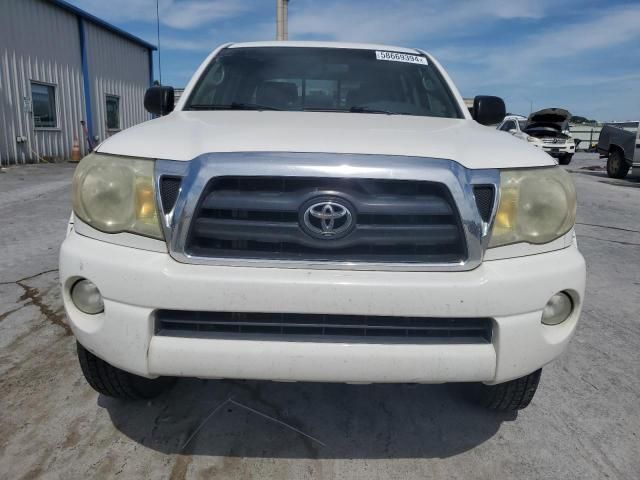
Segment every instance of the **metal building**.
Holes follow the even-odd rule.
[[[61,0],[1,0],[0,13],[0,166],[44,160],[69,158],[74,139],[78,139],[82,153],[87,153],[88,143],[80,121],[85,121],[89,139],[100,141],[118,131],[151,118],[143,108],[144,92],[153,81],[152,45]]]

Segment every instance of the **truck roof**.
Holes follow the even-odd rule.
[[[232,43],[226,48],[273,47],[302,47],[325,48],[340,48],[390,51],[413,54],[421,54],[422,52],[414,48],[410,48],[379,44],[356,43],[344,42],[314,41],[260,41],[256,42],[250,42]]]

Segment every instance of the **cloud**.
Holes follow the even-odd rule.
[[[592,17],[589,21],[573,24],[559,30],[552,30],[541,36],[533,38],[531,44],[536,48],[529,53],[529,57],[537,60],[542,57],[553,58],[570,56],[587,51],[595,51],[621,44],[640,36],[640,5],[631,5],[624,7],[600,12]]]
[[[549,0],[513,0],[506,2],[499,0],[488,0],[458,1],[438,0],[427,2],[423,0],[390,0],[385,2],[325,0],[321,3],[313,0],[298,0],[290,3],[289,28],[290,37],[298,39],[317,39],[407,44],[415,41],[446,32],[447,36],[466,36],[474,27],[484,26],[483,22],[493,22],[509,19],[539,19],[545,17],[553,2]]]
[[[172,38],[161,38],[161,48],[169,50],[189,51],[196,52],[210,52],[216,45],[209,41],[188,40],[186,39],[176,38],[170,37]]]
[[[249,0],[159,0],[158,6],[161,23],[166,26],[177,29],[190,29],[232,18],[244,13],[252,7],[253,1]],[[156,0],[74,0],[73,3],[79,7],[97,16],[113,22],[137,22],[156,23]]]
[[[215,48],[223,43],[236,42],[246,42],[272,39],[275,35],[275,27],[272,22],[265,22],[254,24],[237,24],[234,22],[224,22],[216,28],[209,31],[196,30],[192,35],[166,35],[161,38],[161,48],[164,50],[170,50],[196,52],[210,52]]]
[[[553,84],[566,73],[577,74],[580,67],[588,60],[606,56],[605,52],[618,48],[622,49],[631,44],[637,45],[640,38],[640,4],[611,9],[607,12],[599,12],[598,16],[589,16],[588,20],[551,28],[534,34],[529,34],[513,41],[507,46],[501,48],[477,46],[473,48],[475,60],[471,58],[463,51],[459,51],[462,59],[482,69],[484,74],[480,82],[487,84],[540,80],[547,83],[553,79]],[[632,58],[631,50],[619,50],[622,54]],[[455,50],[448,50],[449,58],[455,58]],[[600,66],[607,61],[599,61]]]
[[[248,8],[250,2],[237,0],[200,0],[202,1],[190,0],[192,1],[172,2],[171,6],[162,12],[161,21],[168,26],[179,29],[187,29],[207,24],[221,20],[231,18],[245,12]]]
[[[594,75],[587,77],[579,77],[571,79],[567,79],[561,82],[562,87],[591,87],[601,85],[616,85],[630,83],[628,84],[640,82],[640,73],[632,73],[630,74],[624,74],[620,75],[616,74],[612,75]],[[543,86],[539,84],[538,86]]]
[[[554,4],[557,6],[557,2],[521,0],[512,0],[508,1],[500,0],[487,0],[480,2],[471,2],[466,5],[471,8],[476,15],[480,14],[484,11],[497,18],[506,19],[540,19],[546,16],[548,8]]]

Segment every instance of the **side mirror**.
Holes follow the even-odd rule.
[[[517,133],[517,130],[515,129],[510,129],[508,132],[513,135]]]
[[[479,123],[485,125],[491,125],[500,123],[506,115],[506,109],[504,101],[501,98],[493,96],[476,96],[474,99],[473,114],[473,119]]]
[[[153,86],[146,90],[144,101],[144,106],[147,111],[153,114],[162,116],[167,114],[174,110],[174,88],[169,86]]]

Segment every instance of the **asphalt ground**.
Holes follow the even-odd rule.
[[[171,391],[150,402],[127,403],[97,395],[84,381],[76,359],[74,338],[66,324],[57,283],[57,258],[70,210],[72,164],[14,167],[0,173],[0,478],[87,478],[302,479],[306,478],[479,479],[640,479],[640,177],[608,180],[601,161],[594,154],[577,154],[569,168],[578,188],[578,242],[588,266],[587,294],[580,325],[565,355],[544,369],[540,387],[530,407],[514,415],[488,412],[467,402],[459,385],[353,385],[181,379]]]

